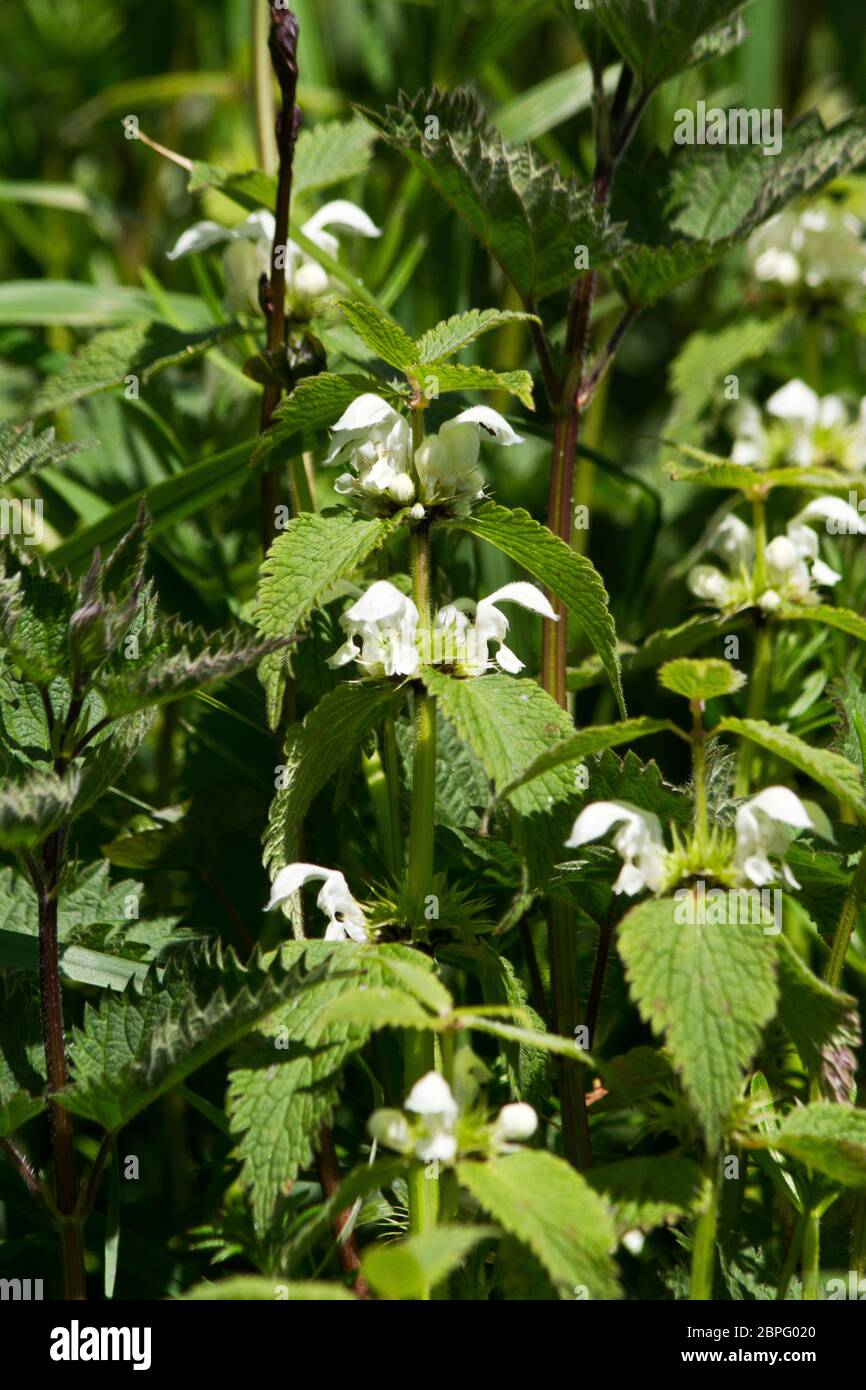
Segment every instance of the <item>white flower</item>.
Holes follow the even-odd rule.
[[[763,414],[752,401],[742,401],[733,420],[734,438],[731,455],[731,463],[753,467],[786,466],[802,467],[835,466],[858,472],[866,466],[866,401],[861,401],[858,420],[851,421],[848,404],[836,394],[821,397],[801,379],[792,379],[767,399]]]
[[[212,221],[201,221],[184,231],[168,255],[171,260],[222,243],[228,243],[224,258],[228,304],[234,309],[258,307],[258,290],[260,275],[269,273],[276,227],[274,215],[265,209],[253,213],[235,228],[225,228]],[[301,232],[331,258],[335,257],[339,247],[338,239],[324,228],[335,227],[367,237],[379,237],[381,233],[364,211],[351,202],[342,199],[327,203],[301,226]],[[327,291],[329,284],[327,273],[291,239],[286,247],[286,287],[290,310],[298,317],[307,317],[314,301]]]
[[[536,1112],[531,1105],[521,1102],[506,1104],[500,1111],[493,1125],[492,1138],[496,1145],[507,1149],[511,1144],[529,1139],[537,1131],[538,1119]]]
[[[405,1108],[422,1118],[422,1132],[415,1145],[415,1156],[422,1161],[437,1160],[449,1163],[457,1154],[457,1139],[454,1132],[459,1112],[457,1103],[446,1080],[434,1071],[430,1071],[416,1082],[405,1102]]]
[[[832,827],[826,815],[816,803],[802,801],[786,787],[772,786],[765,789],[739,807],[735,819],[736,842],[734,864],[742,876],[760,888],[778,878],[778,872],[770,862],[771,856],[782,861],[798,830],[809,829],[826,839],[833,841]],[[798,889],[799,885],[785,862],[781,862],[782,877],[792,887]]]
[[[344,875],[338,871],[307,863],[293,863],[280,870],[274,879],[270,899],[264,911],[270,910],[291,897],[308,881],[323,880],[323,885],[317,897],[317,906],[327,915],[329,920],[324,939],[328,941],[343,941],[347,939],[360,943],[368,942],[366,917],[363,909],[350,892]]]
[[[566,846],[573,849],[602,837],[616,824],[620,827],[614,836],[613,844],[623,861],[623,868],[614,886],[613,892],[633,896],[646,888],[656,893],[662,887],[665,875],[666,852],[658,817],[628,802],[613,801],[593,803],[585,807],[576,820]]]
[[[398,1152],[409,1152],[413,1145],[411,1128],[402,1111],[382,1108],[375,1111],[369,1116],[367,1127],[371,1138]]]
[[[484,480],[478,468],[481,438],[507,446],[523,442],[501,415],[486,406],[471,407],[443,425],[437,434],[426,437],[413,454],[411,427],[407,419],[376,394],[368,393],[357,398],[333,427],[333,441],[325,463],[347,463],[353,471],[340,476],[335,485],[336,492],[375,502],[385,498],[401,506],[414,503],[418,478],[420,516],[433,504],[450,503],[454,511],[466,513],[472,501],[482,494]]]
[[[333,427],[333,440],[325,463],[348,463],[354,472],[342,474],[335,484],[335,489],[339,494],[376,499],[386,497],[400,506],[411,503],[415,496],[415,485],[411,474],[412,434],[408,420],[377,395],[368,392],[354,400]]]
[[[421,664],[417,644],[419,614],[414,602],[387,580],[375,581],[341,617],[341,625],[347,633],[347,641],[329,659],[328,664],[336,669],[354,660],[369,674],[375,676],[413,676]]]
[[[415,454],[415,467],[419,478],[421,499],[428,505],[445,502],[457,502],[457,510],[468,511],[469,503],[482,495],[484,480],[478,468],[481,440],[485,438],[507,447],[524,442],[499,413],[486,406],[476,406],[464,411],[452,420],[443,424],[437,434],[426,437]]]
[[[866,247],[862,238],[863,227],[859,220],[830,199],[823,199],[805,209],[788,209],[769,220],[752,235],[748,244],[748,252],[756,278],[763,283],[774,283],[787,290],[798,287],[832,296],[849,307],[857,307],[866,281]]]
[[[517,674],[525,665],[505,643],[509,627],[508,620],[496,605],[503,602],[513,602],[552,621],[558,621],[558,617],[544,594],[532,584],[524,581],[516,581],[505,585],[476,604],[474,624],[456,607],[445,608],[437,614],[436,628],[456,627],[459,636],[457,668],[462,675],[471,676],[481,675],[491,663],[488,646],[493,642],[498,648],[492,661],[509,674]]]

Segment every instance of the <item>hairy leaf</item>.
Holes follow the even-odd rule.
[[[759,720],[725,717],[719,723],[714,731],[732,733],[747,739],[802,771],[856,813],[861,820],[866,820],[866,796],[863,779],[858,768],[843,756],[825,749],[813,748],[793,733]]]

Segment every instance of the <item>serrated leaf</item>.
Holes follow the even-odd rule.
[[[537,320],[534,316],[526,313],[496,309],[472,309],[441,322],[421,336],[415,345],[416,361],[423,365],[434,365],[461,351],[481,335],[511,322]]]
[[[591,1188],[605,1197],[613,1209],[618,1236],[636,1228],[647,1232],[657,1227],[675,1222],[695,1209],[703,1191],[703,1179],[699,1165],[693,1159],[667,1154],[663,1156],[631,1158],[593,1168],[585,1175]]]
[[[39,997],[35,983],[11,976],[5,978],[0,974],[0,1140],[5,1139],[45,1108],[44,1090],[45,1070],[41,1031]]]
[[[56,441],[55,431],[52,427],[35,435],[32,421],[19,426],[0,421],[0,486],[5,486],[14,478],[35,473],[47,465],[54,467],[62,465],[67,459],[92,446],[89,440],[60,444]]]
[[[259,956],[243,967],[232,954],[207,944],[193,948],[181,961],[172,959],[160,978],[153,969],[148,975],[140,993],[131,985],[122,996],[104,996],[98,1010],[87,1008],[83,1029],[75,1030],[70,1051],[71,1082],[56,1098],[68,1109],[116,1133],[139,1112],[222,1051],[233,1045],[280,1005],[314,985],[323,972],[300,956],[285,964],[277,957],[266,964]]]
[[[647,306],[678,286],[715,264],[791,200],[819,190],[833,178],[859,166],[866,157],[866,114],[857,110],[829,130],[816,113],[809,113],[784,132],[782,151],[770,160],[764,157],[764,146],[752,143],[709,146],[676,164],[667,203],[677,209],[672,228],[694,239],[656,245],[627,245],[621,252],[610,274],[624,297],[632,306]],[[636,11],[642,0],[629,0]],[[619,0],[604,0],[612,9]]]
[[[79,785],[79,776],[74,770],[62,778],[51,771],[40,772],[31,770],[22,782],[7,781],[0,791],[0,848],[15,852],[34,848],[40,844],[70,817]]]
[[[379,518],[365,519],[349,509],[333,509],[316,514],[304,513],[292,519],[271,547],[262,566],[255,617],[259,629],[267,636],[291,636],[304,624],[313,610],[336,581],[352,574],[380,546],[399,523],[399,516],[388,520]]]
[[[462,88],[452,93],[420,92],[413,99],[401,94],[397,106],[388,108],[384,115],[362,109],[362,113],[389,144],[410,161],[449,203],[496,260],[528,306],[575,280],[575,246],[586,246],[592,268],[600,268],[616,253],[618,232],[608,226],[593,203],[591,189],[563,180],[556,167],[540,164],[531,146],[507,146],[498,131],[488,125],[473,93]],[[428,138],[430,116],[438,121],[438,135]]]
[[[844,475],[822,467],[781,467],[761,469],[733,463],[682,443],[679,447],[682,453],[696,462],[699,466],[671,462],[665,465],[668,475],[672,480],[725,490],[738,490],[750,498],[764,498],[774,487],[788,487],[809,490],[824,490],[838,488],[847,485]]]
[[[320,975],[286,1008],[276,1010],[265,1028],[249,1037],[232,1058],[228,1103],[231,1127],[243,1165],[242,1182],[249,1192],[255,1220],[270,1221],[277,1198],[300,1169],[311,1163],[321,1126],[329,1122],[338,1098],[342,1069],[348,1057],[366,1042],[371,1028],[344,1022],[329,1025],[311,1044],[310,1035],[324,1010],[346,989],[355,989],[360,978],[372,989],[394,984],[388,965],[404,960],[418,969],[433,969],[432,961],[404,946],[356,946],[352,943],[294,942],[283,946],[283,961],[307,958]]]
[[[507,796],[513,791],[556,767],[578,763],[590,755],[628,743],[639,738],[662,732],[681,732],[671,721],[640,717],[614,725],[600,725],[583,730],[543,753],[530,764],[518,777],[499,792],[499,796]]]
[[[503,391],[516,396],[527,409],[534,410],[532,376],[524,370],[498,371],[478,366],[448,363],[437,363],[435,367],[419,368],[413,373],[423,386],[432,378],[435,382],[438,393],[465,391]]]
[[[513,782],[530,762],[553,743],[565,739],[574,728],[569,717],[536,682],[503,674],[486,675],[469,680],[458,680],[431,669],[424,670],[423,679],[440,704],[442,712],[476,754],[497,790]],[[521,818],[521,837],[533,874],[541,877],[566,838],[574,794],[573,778],[561,766],[544,774],[510,794],[509,800]]]
[[[367,346],[371,348],[382,360],[399,370],[405,371],[410,368],[415,359],[416,351],[414,342],[393,320],[372,304],[358,300],[344,300],[337,301],[337,306],[352,328]]]
[[[645,0],[594,0],[592,12],[644,88],[649,89],[666,80],[695,61],[695,47],[700,41],[725,24],[743,8],[744,0],[654,0],[648,5]]]
[[[739,315],[733,324],[710,332],[699,330],[688,338],[671,365],[669,376],[674,405],[668,423],[668,434],[681,440],[688,437],[708,408],[718,402],[719,385],[743,363],[762,358],[768,352],[790,320],[790,314],[785,312],[766,319]]]
[[[296,145],[293,163],[293,197],[299,197],[345,181],[364,172],[369,163],[374,137],[366,123],[357,118],[346,121],[329,121],[302,127]],[[273,207],[273,200],[267,206]]]
[[[333,426],[351,403],[361,394],[371,393],[389,397],[390,393],[383,383],[358,375],[340,375],[324,372],[298,381],[291,392],[276,409],[271,427],[258,444],[255,457],[262,457],[278,446],[283,445],[304,431]]]
[[[692,701],[706,702],[711,699],[735,693],[745,684],[746,677],[727,661],[711,658],[699,660],[684,658],[679,658],[663,664],[657,677],[663,687]]]
[[[622,691],[615,627],[608,605],[608,597],[601,578],[589,560],[577,553],[522,509],[512,510],[489,502],[467,517],[456,519],[449,524],[487,541],[514,560],[542,583],[563,602],[581,627],[598,654],[611,682],[623,717],[626,713]]]
[[[346,990],[322,1011],[308,1035],[314,1045],[323,1030],[327,1030],[331,1025],[354,1026],[373,1031],[385,1028],[426,1030],[435,1028],[438,1022],[436,1015],[432,1014],[400,989],[386,986],[376,987],[365,986],[358,989]]]
[[[852,1050],[861,1042],[860,1023],[855,999],[815,976],[784,936],[778,938],[779,954],[779,1019],[793,1040],[803,1064],[811,1076],[818,1076],[829,1099],[851,1102],[857,1057]]]
[[[143,386],[162,370],[196,359],[220,343],[240,334],[244,329],[237,323],[224,324],[201,332],[185,331],[159,321],[146,319],[95,335],[87,344],[67,360],[59,371],[45,381],[34,402],[34,414],[40,415],[67,407],[96,393],[124,383],[127,376],[134,375]]]
[[[690,923],[677,921],[679,902],[671,899],[649,900],[630,910],[618,928],[618,945],[634,999],[644,1020],[665,1039],[712,1149],[717,1146],[744,1080],[744,1072],[757,1052],[763,1027],[774,1015],[777,997],[774,943],[759,925]]]
[[[849,1105],[816,1102],[790,1111],[779,1128],[766,1138],[762,1146],[793,1157],[845,1187],[861,1191],[866,1190],[866,1112]]]
[[[290,731],[285,752],[285,773],[272,801],[264,841],[264,863],[273,873],[294,859],[297,831],[312,800],[373,729],[384,719],[394,698],[394,689],[390,683],[352,682],[343,684],[323,697],[301,725]]]
[[[802,771],[844,804],[850,807],[861,820],[866,820],[866,797],[863,779],[858,768],[843,756],[826,749],[813,748],[793,733],[759,720],[726,717],[719,721],[714,732],[729,732],[745,738]]]
[[[481,1241],[498,1235],[497,1228],[487,1226],[454,1226],[443,1225],[387,1245],[374,1245],[365,1250],[362,1260],[362,1271],[371,1287],[380,1297],[391,1300],[427,1298],[431,1288],[443,1282],[462,1262],[468,1253]]]
[[[573,1299],[581,1285],[593,1300],[618,1297],[619,1288],[611,1253],[616,1239],[611,1217],[604,1202],[565,1161],[542,1151],[524,1151],[507,1157],[491,1159],[484,1163],[464,1161],[457,1166],[458,1179],[501,1226],[528,1247],[543,1266],[561,1299]]]

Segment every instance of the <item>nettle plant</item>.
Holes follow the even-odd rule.
[[[79,579],[11,548],[2,599],[5,764],[0,843],[16,859],[24,936],[38,935],[41,1018],[17,933],[4,1017],[0,1118],[4,1148],[61,1233],[66,1293],[83,1295],[83,1227],[107,1160],[113,1181],[104,1263],[116,1264],[118,1133],[150,1103],[230,1047],[226,1113],[184,1090],[226,1139],[238,1175],[193,1243],[255,1272],[199,1296],[448,1297],[787,1296],[818,1296],[822,1226],[861,1273],[866,1252],[866,1116],[856,1103],[857,1005],[842,988],[844,965],[864,970],[854,938],[866,881],[866,708],[859,674],[866,621],[833,598],[862,528],[853,489],[863,468],[853,419],[795,391],[733,424],[731,458],[694,446],[715,382],[812,314],[817,280],[800,227],[802,201],[866,159],[866,121],[857,113],[828,129],[812,114],[791,125],[772,159],[755,144],[632,157],[632,139],[652,97],[670,79],[736,46],[744,31],[732,0],[596,0],[590,9],[565,5],[593,72],[594,172],[585,184],[499,136],[470,92],[425,91],[350,123],[299,133],[295,19],[275,6],[270,46],[281,93],[277,171],[233,175],[186,161],[193,189],[220,190],[247,214],[237,229],[196,223],[171,253],[222,257],[229,306],[263,311],[267,340],[245,369],[261,387],[262,563],[256,592],[233,639],[207,639],[160,620],[144,570],[145,518]],[[147,734],[150,710],[256,663],[276,750],[263,862],[270,879],[244,928],[263,948],[243,956],[153,935],[146,958],[130,962],[117,939],[62,954],[65,978],[95,995],[73,1034],[64,1033],[58,940],[65,896],[78,890],[70,827],[118,777]],[[734,325],[717,362],[702,335],[676,360],[673,481],[723,501],[688,561],[688,587],[705,611],[630,648],[618,639],[602,576],[572,542],[584,416],[638,314],[742,247],[757,281],[781,291],[740,342]],[[361,208],[340,199],[292,221],[292,205],[365,164],[374,130],[467,225],[507,284],[510,308],[451,309],[416,339],[338,259],[335,229],[375,241],[379,229]],[[491,449],[520,450],[525,430],[551,443],[547,524],[495,501],[485,466]],[[788,698],[787,674],[814,662],[821,692],[835,678],[836,732],[832,749]],[[538,369],[498,371],[459,358],[504,325],[529,333]],[[49,1107],[54,1155],[41,1178],[12,1134]],[[657,669],[660,701],[683,716],[627,715],[628,682]],[[609,721],[576,726],[574,697],[604,682]],[[619,298],[618,321],[594,348],[595,296],[602,279]],[[651,738],[675,776],[687,749],[692,777],[680,788],[631,750]],[[78,1174],[72,1116],[100,1133],[88,1174]],[[177,360],[179,342],[142,362],[153,333],[134,344],[136,366],[152,372]],[[188,342],[201,354],[251,327],[246,317]],[[92,343],[51,393],[83,389]],[[790,637],[807,625],[815,640],[794,659]],[[288,462],[292,510],[280,504],[280,475]],[[625,1016],[644,1042],[622,1051]],[[336,502],[318,510],[324,468]],[[539,416],[506,419],[508,400]]]

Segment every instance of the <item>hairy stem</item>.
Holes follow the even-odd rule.
[[[554,900],[549,903],[548,923],[554,1031],[573,1040],[577,1023],[578,979],[578,966],[574,915],[568,905]],[[560,1089],[563,1147],[564,1155],[572,1165],[584,1170],[591,1165],[591,1147],[583,1084],[583,1069],[580,1064],[564,1058],[558,1058]]]
[[[58,895],[65,855],[66,829],[62,828],[48,837],[43,846],[41,858],[41,879],[38,889],[39,950],[38,957],[42,1031],[48,1087],[51,1094],[62,1090],[68,1082],[58,944]],[[72,1134],[72,1113],[52,1100],[49,1104],[49,1114],[61,1248],[62,1289],[64,1299],[82,1300],[87,1297],[80,1215],[76,1212],[78,1189]]]
[[[861,855],[858,865],[843,904],[824,974],[825,981],[835,988],[840,988],[848,947],[866,887],[866,850]]]
[[[747,706],[747,716],[751,719],[761,719],[765,714],[769,688],[772,660],[772,641],[770,628],[762,616],[757,619],[755,631],[755,653]],[[735,796],[739,798],[747,796],[756,778],[761,752],[745,739],[739,751],[735,784]]]
[[[802,1271],[803,1275],[802,1298],[806,1301],[816,1301],[818,1297],[818,1290],[820,1266],[820,1216],[815,1212],[809,1212],[805,1226],[802,1250]]]
[[[703,1202],[696,1223],[692,1256],[690,1301],[707,1301],[712,1299],[716,1251],[716,1237],[719,1199],[718,1182],[718,1160],[714,1157],[711,1170],[707,1175]]]
[[[275,125],[278,160],[278,177],[275,210],[275,230],[269,278],[263,277],[260,289],[260,300],[266,323],[268,352],[275,354],[282,352],[285,345],[286,323],[285,312],[286,262],[295,144],[300,121],[300,112],[295,103],[298,76],[297,57],[298,24],[295,16],[287,9],[274,5],[271,9],[269,44],[272,65],[281,89],[282,101]],[[263,550],[267,551],[276,535],[276,510],[279,500],[278,483],[274,472],[266,472],[261,479],[261,533]],[[263,391],[260,415],[260,433],[264,434],[269,428],[282,391],[278,384],[268,384]],[[257,126],[267,118],[268,110],[261,105],[271,93],[263,80],[256,82]],[[254,16],[254,30],[258,38],[258,27]]]
[[[702,860],[706,855],[709,837],[706,781],[705,734],[702,715],[702,701],[696,700],[691,702],[693,721],[691,740],[694,794],[694,821],[696,841]]]

